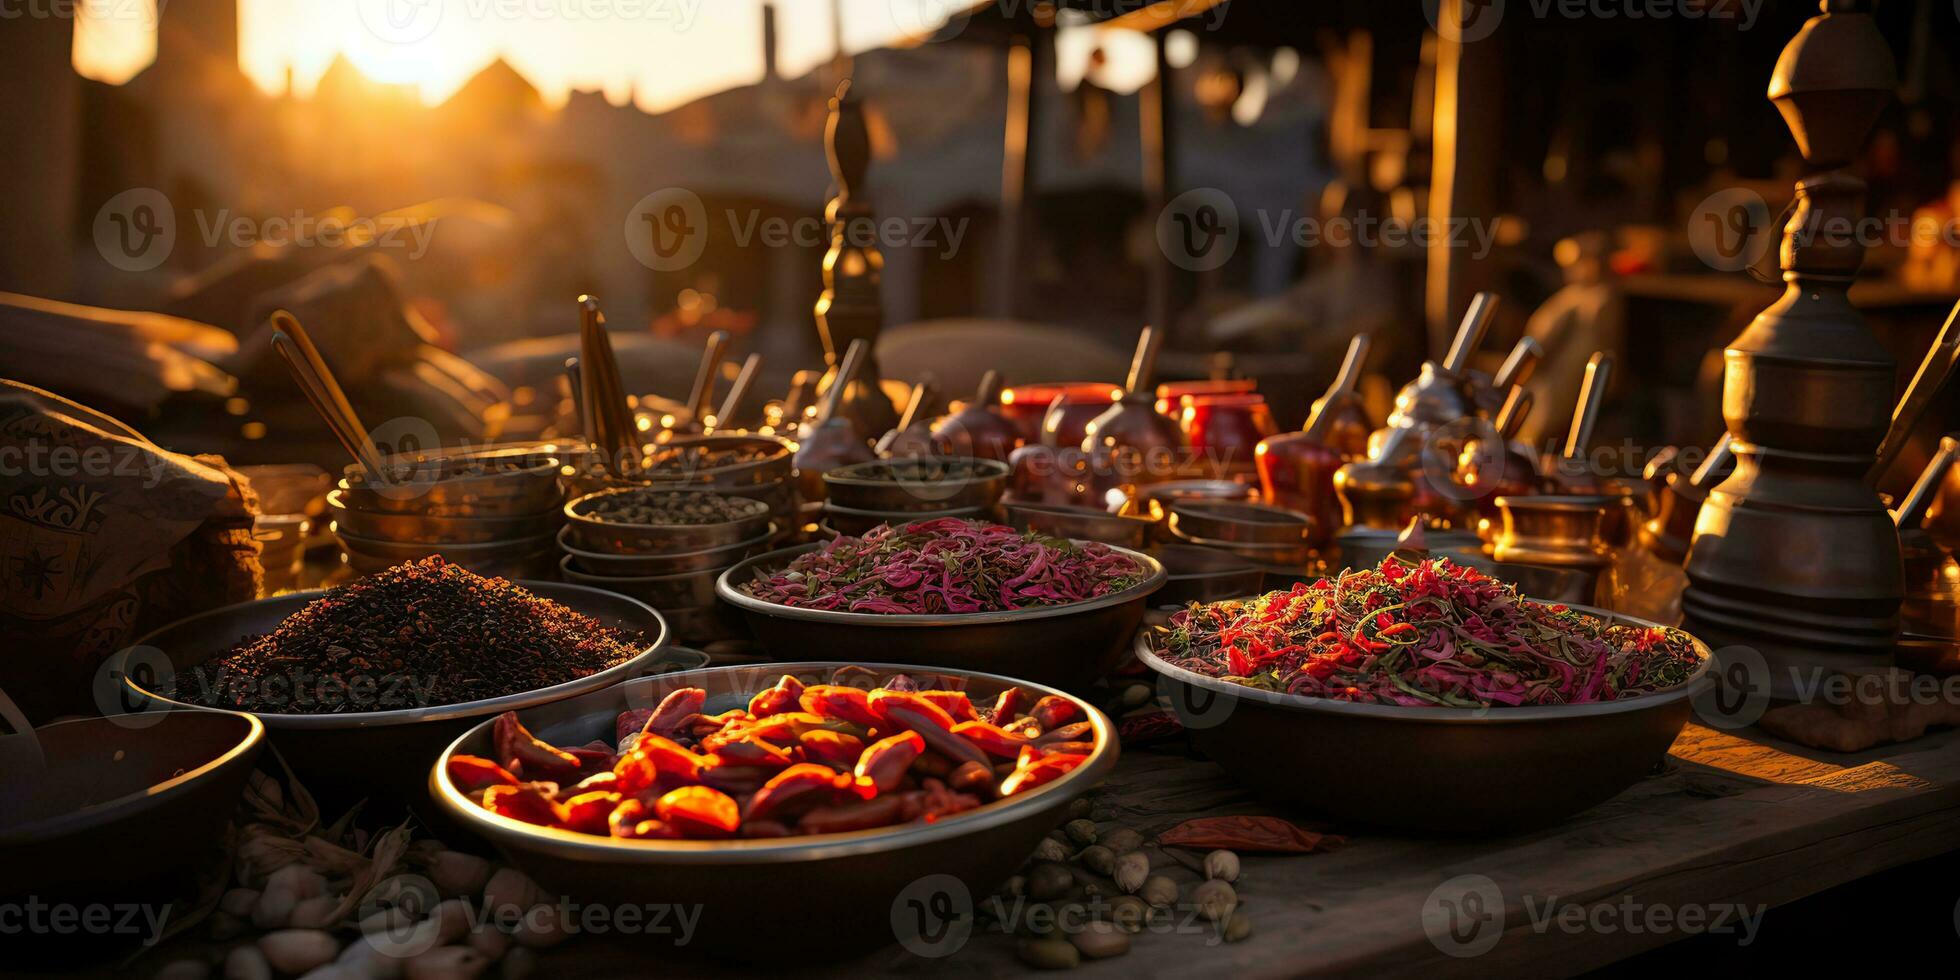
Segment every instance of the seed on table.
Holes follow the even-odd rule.
[[[223,977],[227,980],[270,980],[271,968],[264,955],[255,945],[242,945],[232,948],[225,957]]]
[[[209,966],[203,962],[198,960],[182,959],[167,964],[154,975],[155,980],[204,980],[209,974]]]
[[[1109,915],[1109,921],[1126,932],[1136,934],[1150,921],[1151,909],[1148,903],[1136,895],[1123,895],[1116,898],[1112,903]]]
[[[1071,819],[1085,818],[1092,812],[1092,805],[1087,797],[1077,797],[1068,804],[1066,815]]]
[[[1190,899],[1204,918],[1214,923],[1225,922],[1236,908],[1238,900],[1235,891],[1229,882],[1218,879],[1211,879],[1196,886],[1191,892]]]
[[[280,930],[269,933],[258,940],[258,947],[272,967],[281,973],[297,975],[334,961],[340,950],[340,944],[330,933],[318,930]]]
[[[472,980],[489,967],[491,961],[481,953],[468,947],[458,946],[445,946],[426,951],[409,959],[404,970],[405,980]]]
[[[1107,847],[1118,856],[1137,850],[1143,845],[1143,837],[1139,832],[1128,827],[1118,827],[1101,836],[1099,843]]]
[[[1234,912],[1223,930],[1223,937],[1225,942],[1238,942],[1248,937],[1251,931],[1251,920],[1243,909]]]
[[[1017,945],[1017,955],[1023,963],[1035,968],[1055,970],[1075,968],[1080,962],[1080,953],[1074,945],[1065,939],[1023,939]]]
[[[1143,887],[1149,877],[1150,863],[1148,856],[1140,851],[1133,851],[1122,855],[1116,859],[1113,874],[1114,881],[1121,890],[1128,893],[1134,893]]]
[[[1067,846],[1051,837],[1044,837],[1037,845],[1032,857],[1034,861],[1060,862],[1069,860],[1070,851]]]
[[[1080,847],[1096,843],[1098,834],[1095,824],[1089,820],[1080,818],[1068,821],[1063,828],[1069,839]]]
[[[1140,897],[1151,906],[1157,908],[1166,908],[1176,902],[1178,894],[1178,886],[1169,876],[1152,876],[1146,880],[1139,892]]]
[[[1235,882],[1240,874],[1240,860],[1234,852],[1220,849],[1209,852],[1204,861],[1204,870],[1207,878]]]
[[[1085,867],[1099,874],[1109,875],[1115,867],[1115,854],[1107,847],[1100,845],[1089,845],[1076,858]]]
[[[1084,955],[1094,960],[1122,955],[1129,951],[1131,942],[1128,934],[1108,921],[1092,921],[1071,935],[1068,940]]]
[[[1075,879],[1073,874],[1064,864],[1043,862],[1036,864],[1029,873],[1027,884],[1027,896],[1037,901],[1047,901],[1066,895],[1074,885]]]

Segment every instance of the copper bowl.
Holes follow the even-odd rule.
[[[622,554],[587,551],[569,544],[569,525],[559,534],[558,545],[568,555],[576,560],[577,567],[586,574],[620,577],[674,575],[724,567],[770,547],[778,530],[772,522],[760,533],[748,539],[731,544],[696,550],[659,554]]]
[[[326,496],[328,511],[336,529],[360,538],[404,544],[435,546],[484,545],[554,534],[562,519],[554,508],[537,512],[489,516],[445,516],[387,511],[372,511],[350,508],[343,502],[346,491],[334,490]]]
[[[995,506],[1004,493],[1011,468],[1005,462],[969,457],[923,457],[875,460],[836,468],[822,474],[828,503],[843,510],[890,513],[942,512]]]
[[[536,706],[599,689],[660,669],[668,630],[659,612],[635,599],[585,586],[521,580],[516,583],[541,598],[556,601],[612,627],[641,633],[644,645],[636,656],[606,670],[540,689],[469,702],[338,713],[252,712],[266,725],[272,743],[314,795],[326,803],[344,806],[367,796],[418,804],[426,799],[426,761],[468,726],[506,711]],[[190,696],[172,699],[154,692],[173,687],[175,672],[223,655],[245,638],[266,634],[326,592],[304,591],[227,606],[178,621],[142,637],[114,657],[134,709],[211,709]],[[384,703],[378,684],[386,675],[377,675],[376,705]]]
[[[1156,653],[1161,630],[1152,628],[1136,636],[1135,653],[1153,671],[1196,745],[1241,783],[1267,797],[1354,824],[1447,836],[1505,834],[1548,826],[1605,801],[1657,770],[1692,712],[1691,699],[1710,685],[1708,647],[1695,640],[1703,664],[1684,684],[1665,691],[1603,703],[1463,709],[1363,704],[1269,692],[1198,674],[1167,662]],[[1652,627],[1654,623],[1596,609],[1573,607],[1620,623]],[[1275,752],[1274,746],[1311,746],[1313,751]]]
[[[1112,548],[1136,561],[1144,570],[1145,580],[1122,591],[1077,603],[1008,611],[959,614],[870,614],[791,607],[755,598],[737,587],[752,580],[760,569],[779,569],[798,556],[824,546],[812,543],[763,554],[730,567],[716,583],[717,594],[725,602],[741,610],[757,640],[775,655],[846,660],[872,650],[903,650],[906,659],[925,668],[967,671],[984,668],[1074,690],[1085,690],[1123,660],[1129,636],[1144,617],[1147,599],[1162,587],[1166,572],[1153,556],[1129,549]]]
[[[337,486],[342,505],[351,510],[444,517],[501,517],[538,514],[556,509],[562,492],[559,482],[563,463],[559,456],[526,448],[400,454],[383,459],[384,467],[402,467],[406,475],[392,483],[371,483],[359,466],[349,466]]]
[[[1183,536],[1243,544],[1280,545],[1303,545],[1312,538],[1315,520],[1303,513],[1258,503],[1208,500],[1175,500],[1170,505],[1170,530]]]
[[[188,910],[169,904],[194,895],[198,871],[221,857],[224,834],[264,743],[265,726],[251,715],[225,711],[179,710],[54,722],[28,732],[0,736],[0,896],[5,904],[29,901],[76,908],[148,906],[147,912],[163,912],[165,926]],[[16,926],[8,930],[8,967],[72,970],[79,964],[121,955],[162,937],[143,932],[152,923],[140,918],[126,924],[137,931],[90,929],[64,934]]]
[[[1140,550],[1148,545],[1155,522],[1146,518],[1117,514],[1091,507],[1026,503],[1010,503],[1006,508],[1008,523],[1016,528],[1049,534],[1057,537],[1095,541]]]
[[[892,944],[920,910],[912,904],[943,894],[959,908],[962,897],[974,907],[1012,874],[1043,836],[1064,822],[1067,805],[1112,772],[1120,750],[1113,724],[1091,704],[1048,686],[990,673],[863,663],[879,673],[930,671],[957,678],[977,701],[1016,685],[1035,697],[1068,697],[1094,726],[1097,748],[1079,768],[1036,789],[940,820],[840,834],[718,841],[621,840],[531,825],[490,813],[464,796],[448,779],[446,761],[455,754],[492,754],[488,720],[456,738],[428,770],[429,791],[452,820],[492,843],[510,863],[536,881],[548,894],[584,906],[647,908],[656,905],[692,910],[699,918],[682,952],[806,965],[811,958],[835,959]],[[519,713],[524,725],[548,743],[572,745],[614,737],[616,715],[631,707],[652,706],[676,688],[697,687],[709,692],[705,713],[740,707],[785,674],[821,684],[852,660],[711,668],[637,680],[601,692]],[[644,943],[667,948],[680,937],[644,932]]]

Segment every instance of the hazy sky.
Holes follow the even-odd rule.
[[[633,97],[646,110],[664,109],[712,91],[753,82],[762,76],[760,0],[241,0],[241,63],[248,75],[269,92],[281,90],[289,64],[300,94],[307,94],[337,53],[344,53],[365,73],[379,80],[419,84],[428,101],[439,101],[489,61],[501,54],[540,87],[548,100],[558,103],[571,88],[602,88],[615,103]],[[84,0],[87,12],[77,30],[76,65],[84,74],[110,81],[123,81],[154,58],[154,6],[159,0]],[[845,48],[859,51],[936,27],[962,0],[835,0],[842,5]],[[779,70],[794,77],[832,56],[832,0],[778,0]],[[1149,53],[1125,50],[1133,36],[1104,42],[1112,57],[1110,83],[1126,89],[1148,77]],[[1069,75],[1069,55],[1086,56],[1088,37],[1066,46],[1060,71]],[[166,13],[172,5],[212,0],[161,0]]]

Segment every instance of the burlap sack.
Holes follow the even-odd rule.
[[[261,572],[251,526],[256,505],[247,484],[218,457],[189,457],[165,451],[113,418],[37,388],[0,378],[0,687],[37,724],[59,713],[93,711],[92,679],[101,662],[135,638],[175,619],[256,596]]]

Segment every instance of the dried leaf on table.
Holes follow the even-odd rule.
[[[1248,853],[1313,853],[1329,850],[1346,843],[1346,837],[1314,831],[1279,817],[1241,815],[1237,816],[1207,817],[1188,820],[1158,835],[1157,840],[1160,845],[1204,849],[1226,849]]]

